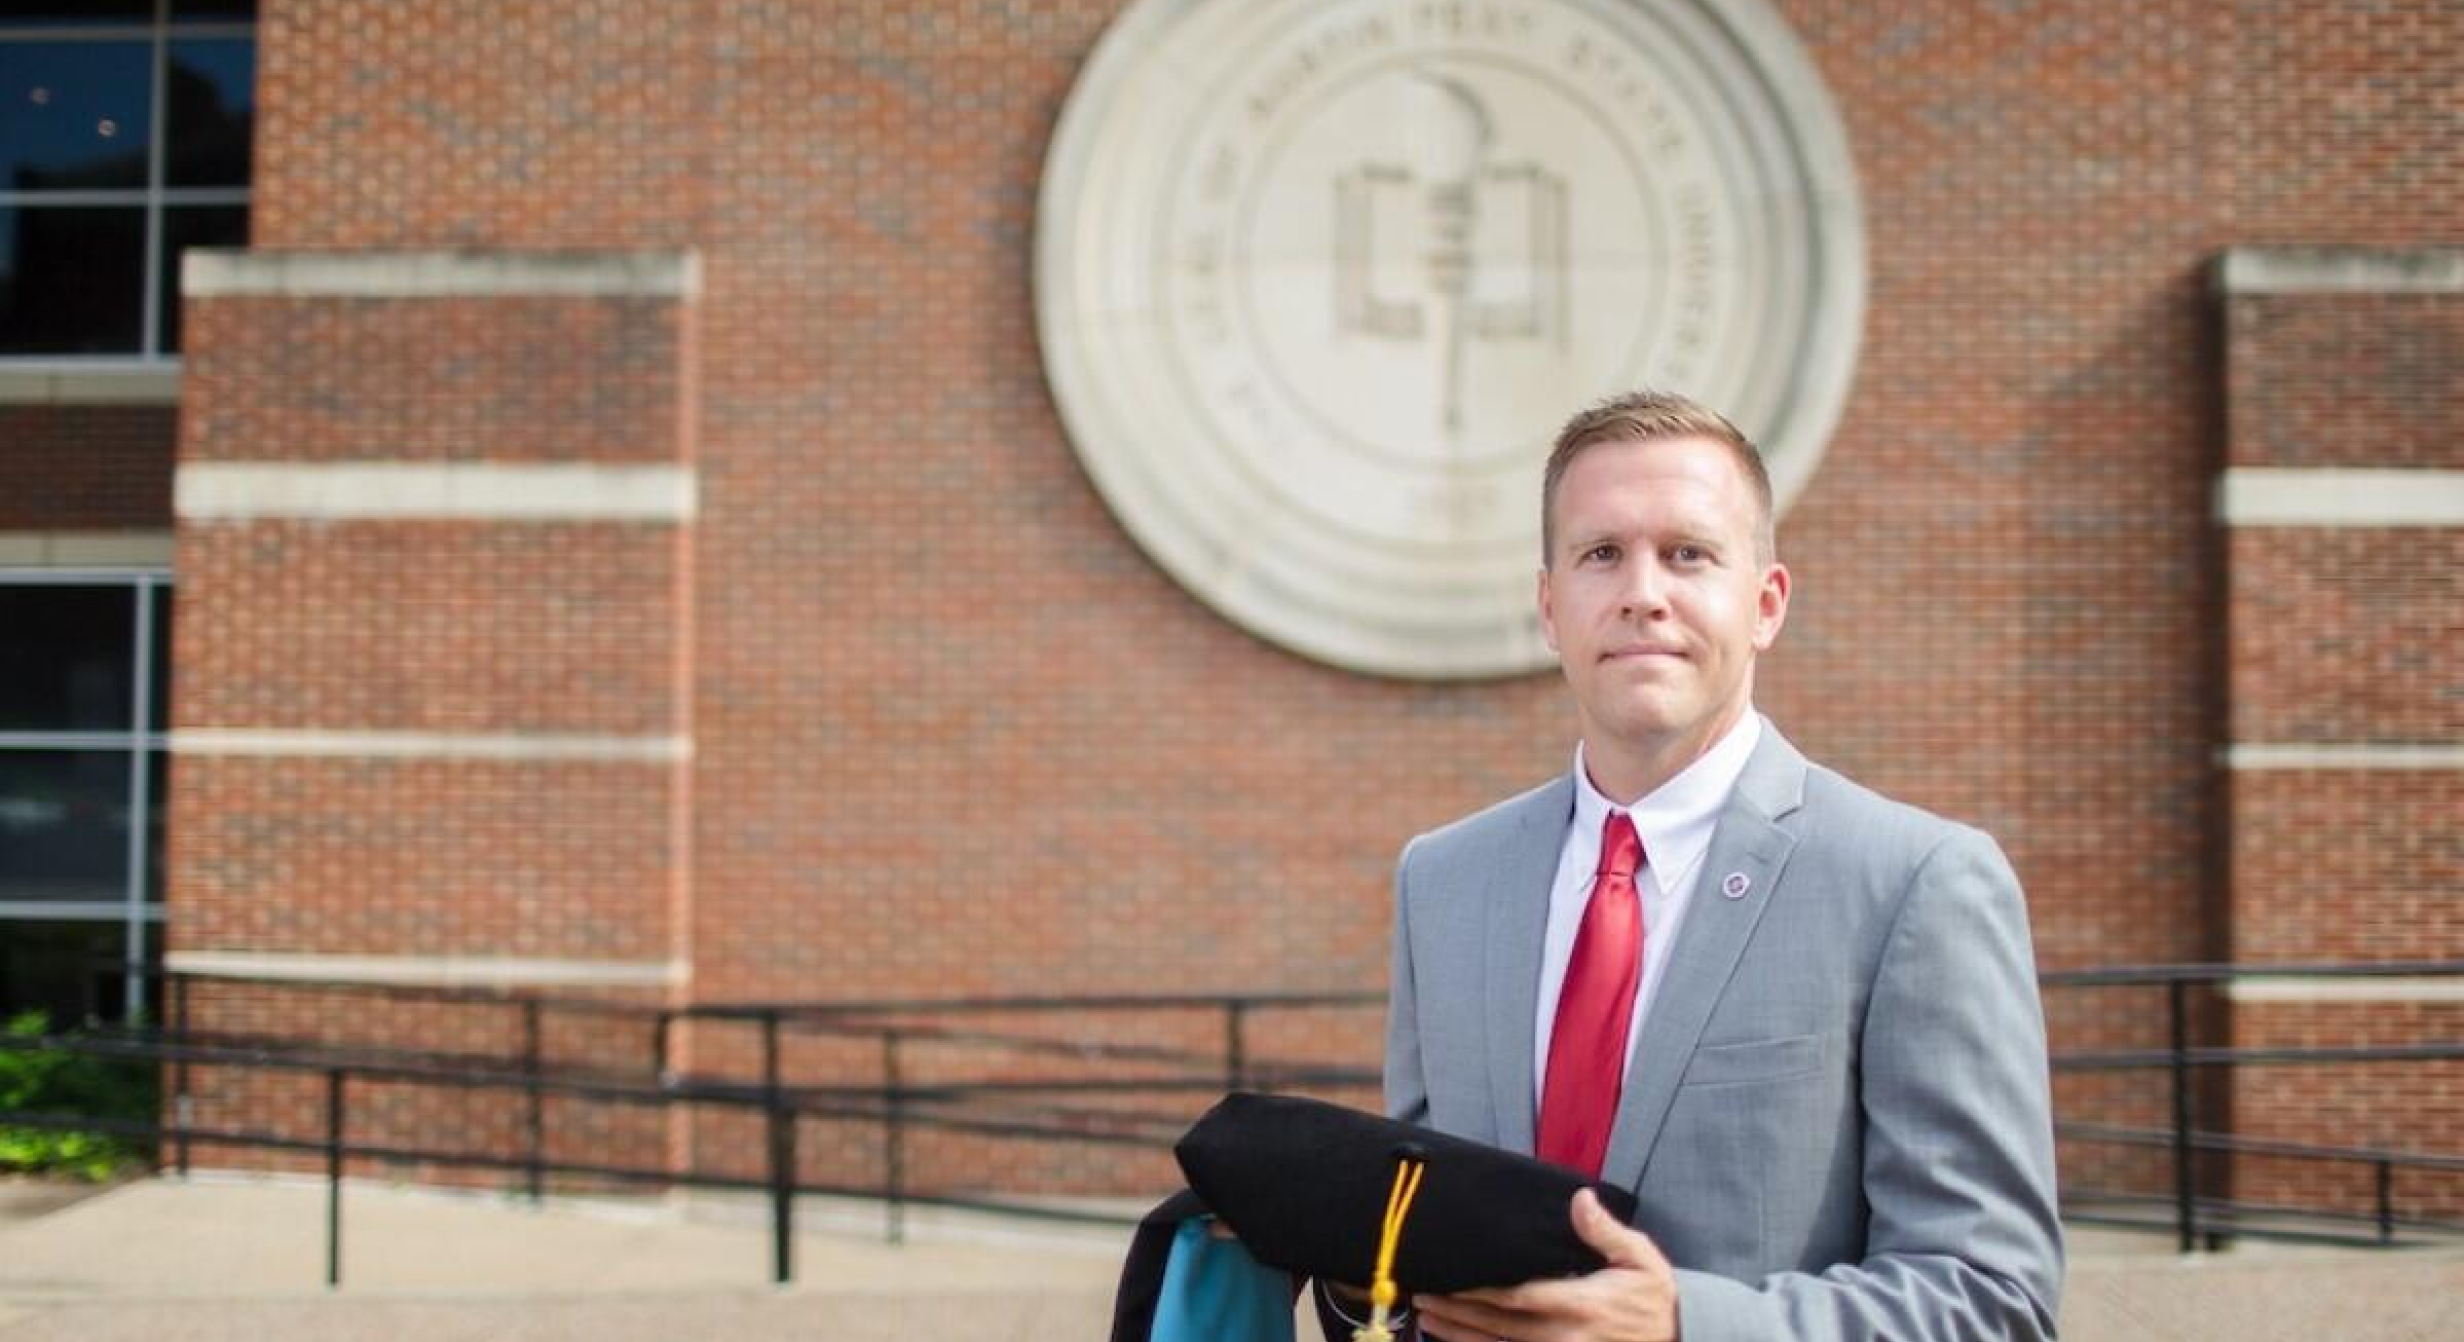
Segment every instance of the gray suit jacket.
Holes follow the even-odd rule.
[[[1769,725],[1720,820],[1623,1091],[1601,1177],[1638,1193],[1636,1222],[1677,1266],[1680,1324],[1685,1341],[2051,1338],[2062,1271],[2044,1035],[2024,903],[2013,871],[1987,836],[1881,797],[1809,762]],[[1573,804],[1570,775],[1409,843],[1399,863],[1385,1098],[1392,1115],[1526,1154],[1534,1150],[1533,1045],[1547,900]]]

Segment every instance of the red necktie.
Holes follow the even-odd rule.
[[[1645,860],[1640,840],[1629,815],[1612,812],[1604,825],[1599,866],[1576,937],[1556,1009],[1544,1080],[1536,1152],[1541,1159],[1599,1176],[1622,1087],[1629,1029],[1639,980],[1645,929],[1635,875]]]

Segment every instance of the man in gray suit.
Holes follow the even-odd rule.
[[[1385,1098],[1394,1116],[1584,1169],[1639,1195],[1631,1228],[1579,1194],[1569,1215],[1609,1266],[1588,1276],[1415,1301],[1424,1331],[1459,1342],[2049,1338],[2062,1272],[2043,1029],[2025,910],[2014,874],[1989,837],[1871,793],[1805,758],[1752,709],[1755,660],[1782,630],[1792,579],[1776,557],[1770,487],[1757,450],[1723,417],[1681,398],[1640,393],[1586,411],[1561,433],[1546,472],[1539,615],[1573,693],[1581,739],[1567,776],[1409,843],[1399,863]]]

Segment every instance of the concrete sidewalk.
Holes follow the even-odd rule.
[[[878,1206],[808,1199],[796,1245],[797,1283],[771,1287],[768,1228],[753,1200],[554,1201],[541,1208],[499,1197],[353,1182],[344,1196],[344,1287],[324,1288],[324,1189],[312,1180],[144,1180],[78,1199],[55,1185],[0,1185],[0,1342],[527,1342],[554,1338],[614,1342],[723,1337],[732,1342],[860,1342],[933,1336],[1066,1342],[1104,1337],[1125,1233],[922,1209],[911,1210],[907,1245],[884,1244]],[[2382,1253],[2258,1248],[2179,1259],[2156,1237],[2077,1232],[2062,1331],[2071,1342],[2441,1342],[2464,1334],[2464,1251]]]
[[[325,1190],[316,1181],[207,1178],[134,1182],[64,1205],[19,1185],[15,1217],[0,1209],[0,1338],[8,1342],[343,1339],[443,1342],[569,1337],[604,1342],[675,1338],[896,1340],[934,1334],[997,1339],[1101,1338],[1128,1233],[911,1209],[907,1245],[883,1243],[881,1209],[810,1198],[795,1245],[796,1283],[772,1287],[770,1230],[753,1200],[554,1200],[540,1207],[496,1196],[351,1182],[343,1195],[343,1288],[325,1288]]]

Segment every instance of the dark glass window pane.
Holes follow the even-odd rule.
[[[127,892],[129,772],[136,757],[132,753],[0,750],[0,905],[20,901],[125,902]]]
[[[133,664],[133,588],[122,586],[0,585],[0,731],[125,730],[130,726]]]
[[[151,660],[149,708],[146,729],[157,732],[169,730],[169,698],[172,589],[168,586],[153,587],[150,642]]]
[[[120,1017],[123,1001],[123,975],[116,968],[126,956],[127,927],[117,920],[80,921],[0,921],[0,1016],[27,1010],[44,1010],[57,1027]]]
[[[255,19],[258,6],[255,0],[173,0],[170,10],[172,21],[245,21]]]
[[[243,186],[249,181],[254,82],[254,42],[247,40],[183,40],[170,43],[166,93],[166,181],[173,186]]]
[[[153,7],[152,0],[0,0],[0,29],[23,27],[112,26],[150,25]]]
[[[142,188],[146,185],[152,50],[147,41],[0,42],[0,184],[15,190]]]
[[[146,825],[147,856],[143,898],[148,904],[162,904],[165,897],[165,820],[167,811],[169,759],[167,752],[153,751],[146,754],[148,774]]]
[[[141,353],[146,220],[142,208],[0,207],[0,355],[114,353]]]
[[[167,354],[179,350],[179,254],[190,246],[240,247],[246,243],[248,209],[244,206],[169,207],[164,214],[163,254],[165,267],[162,294],[162,328],[158,337],[158,348]]]

